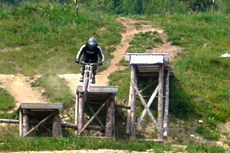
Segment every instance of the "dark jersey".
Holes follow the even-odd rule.
[[[89,48],[87,43],[83,45],[80,49],[76,57],[78,59],[80,59],[83,54],[84,58],[91,59],[91,60],[96,59],[97,59],[99,55],[100,61],[104,62],[104,57],[101,47],[97,45],[93,50]]]

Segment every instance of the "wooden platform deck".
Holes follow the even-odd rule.
[[[87,98],[90,102],[90,100],[96,101],[100,101],[104,102],[109,96],[114,95],[114,97],[118,90],[118,87],[108,86],[92,86],[91,85],[90,90],[87,95],[88,95]],[[76,92],[76,94],[81,93],[83,93],[83,86],[78,86]]]
[[[169,57],[167,53],[126,53],[125,57],[125,61],[127,61],[130,63],[128,64],[134,65],[132,64],[136,65],[137,71],[136,73],[137,77],[155,76],[158,75],[160,66],[161,65],[163,64],[165,68],[165,69],[169,68],[169,74],[172,75],[174,74],[171,66],[169,61]],[[162,58],[162,61],[159,60]],[[139,60],[139,59],[143,59],[144,60]]]

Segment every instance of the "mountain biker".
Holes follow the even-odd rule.
[[[99,65],[102,65],[104,61],[104,55],[101,48],[98,44],[96,38],[92,37],[90,38],[89,38],[88,42],[81,47],[77,54],[75,62],[78,63],[80,62],[80,59],[83,54],[83,56],[82,61],[86,63],[90,62],[91,63],[97,63],[98,61],[98,55],[100,59]],[[82,75],[79,81],[82,82],[83,82],[84,78],[84,75],[85,65],[82,65],[81,74]],[[94,67],[93,72],[93,76],[91,82],[93,84],[95,84],[95,79],[96,71],[97,67]]]

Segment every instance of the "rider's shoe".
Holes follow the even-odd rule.
[[[79,80],[79,82],[83,82],[84,78],[85,77],[81,77]]]
[[[92,84],[95,84],[95,77],[93,77],[91,81]]]

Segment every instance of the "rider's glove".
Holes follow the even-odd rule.
[[[79,59],[76,59],[75,62],[78,63],[79,63]]]
[[[101,60],[99,63],[99,66],[103,65],[103,62]]]

